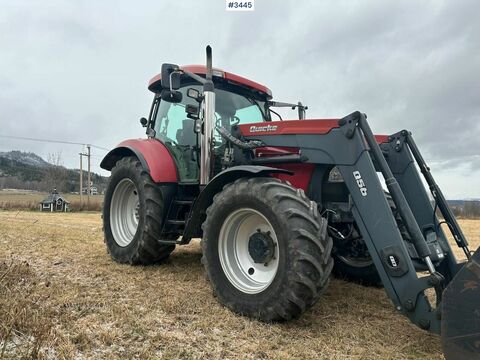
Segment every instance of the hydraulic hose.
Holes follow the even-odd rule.
[[[233,136],[225,127],[221,126],[217,126],[216,128],[219,134],[225,139],[229,141],[238,147],[244,150],[252,150],[259,147],[265,146],[265,145],[262,141],[256,140],[247,141],[243,141]]]

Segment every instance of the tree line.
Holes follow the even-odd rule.
[[[61,154],[49,154],[47,161],[49,166],[38,166],[27,164],[14,160],[0,157],[0,189],[10,188],[50,192],[55,188],[60,192],[79,192],[79,170],[69,169],[65,168],[62,163]],[[95,173],[91,173],[91,179],[100,193],[105,187],[108,179]],[[87,173],[84,171],[84,186],[86,186]]]

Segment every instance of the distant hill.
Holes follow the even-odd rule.
[[[451,206],[465,206],[466,203],[475,202],[480,202],[480,199],[476,198],[467,198],[469,199],[453,200],[447,200],[448,204]]]
[[[8,152],[0,152],[0,189],[7,188],[11,188],[44,191],[51,191],[54,187],[63,192],[79,192],[79,169],[68,169],[63,166],[52,164],[36,154],[31,152],[13,151]],[[100,192],[104,190],[107,182],[107,178],[95,173],[91,173],[91,180]],[[84,186],[86,186],[87,175],[85,170],[84,175]]]
[[[46,167],[52,165],[39,156],[34,153],[30,152],[14,151],[8,152],[0,152],[0,158],[17,162],[25,165],[29,165],[41,167]]]

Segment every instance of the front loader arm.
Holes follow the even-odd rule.
[[[412,322],[424,328],[436,332],[440,332],[440,326],[423,291],[433,286],[428,284],[428,278],[418,278],[413,264],[409,256],[408,252],[377,175],[368,151],[365,151],[354,165],[342,165],[338,166],[353,201],[352,212],[387,293],[397,310],[410,318]]]
[[[478,305],[480,298],[480,248],[471,256],[467,242],[440,189],[434,180],[409,131],[403,131],[389,138],[390,152],[383,152],[377,143],[363,114],[355,113],[339,121],[347,138],[358,136],[364,137],[369,147],[368,153],[363,152],[356,164],[338,166],[354,202],[353,213],[387,292],[397,309],[422,328],[442,335],[442,345],[447,359],[480,359],[480,309]],[[430,272],[429,276],[420,276],[416,273],[411,257],[398,230],[392,229],[392,215],[382,194],[380,183],[374,171],[372,159],[385,178],[386,184],[409,233],[416,252],[425,262]],[[435,213],[437,205],[457,244],[465,253],[469,263],[457,263],[444,233],[439,229],[440,223]],[[434,208],[429,204],[427,192],[420,179],[414,160],[420,168],[436,202]],[[425,291],[429,288],[435,288],[436,306],[427,297]]]
[[[353,215],[388,295],[397,310],[421,328],[437,333],[447,327],[457,338],[465,335],[468,341],[480,343],[480,336],[476,334],[466,334],[464,329],[479,328],[472,325],[459,328],[452,324],[480,322],[480,310],[469,299],[475,298],[480,300],[480,271],[473,272],[480,267],[473,266],[475,258],[480,257],[479,249],[467,266],[457,261],[437,218],[415,164],[424,169],[423,173],[444,217],[448,222],[458,245],[469,255],[467,243],[456,221],[452,221],[453,214],[449,214],[448,206],[439,188],[434,182],[409,132],[401,132],[385,138],[379,145],[368,124],[364,114],[355,112],[333,124],[328,119],[323,126],[319,120],[309,125],[307,119],[296,134],[292,129],[285,130],[286,123],[275,132],[247,133],[246,139],[261,140],[269,146],[298,148],[306,162],[330,168],[337,165],[350,196]],[[391,196],[409,234],[409,240],[403,238],[394,215],[386,198],[377,174],[379,170],[382,174]],[[477,280],[475,287],[470,286],[467,290],[476,292],[467,297],[454,290],[466,281],[471,281],[472,276]],[[322,183],[312,183],[308,187],[321,193]],[[436,300],[426,296],[426,289],[435,289]],[[415,266],[419,264],[430,272],[418,273]],[[450,310],[458,303],[457,308],[468,309],[460,313]],[[310,134],[303,127],[318,129]],[[454,314],[466,314],[460,320]],[[454,340],[445,340],[443,344],[451,344]]]
[[[412,322],[425,329],[438,333],[440,329],[440,323],[423,291],[434,286],[429,277],[418,278],[416,271],[389,205],[378,177],[373,163],[371,150],[364,141],[364,134],[358,127],[358,122],[363,114],[354,113],[340,122],[346,140],[355,141],[355,137],[365,145],[354,164],[337,165],[353,201],[353,215],[367,246],[388,295],[397,310],[410,318]],[[405,198],[398,203],[393,195],[395,191],[395,180],[391,175],[386,181],[398,210],[409,208]],[[430,252],[422,236],[424,247],[419,247],[423,255]],[[422,234],[416,223],[410,223],[410,228],[417,226],[417,231]],[[377,167],[382,160],[375,158]],[[407,219],[406,225],[413,216]]]

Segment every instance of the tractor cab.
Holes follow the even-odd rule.
[[[148,136],[158,139],[166,145],[174,158],[177,165],[180,182],[198,182],[199,176],[199,167],[201,122],[202,84],[188,76],[181,76],[177,89],[166,89],[162,87],[161,73],[150,81],[149,90],[155,93],[149,118],[146,123]],[[269,108],[270,90],[264,86],[234,74],[215,69],[213,73],[213,77],[215,100],[215,123],[213,129],[212,151],[214,167],[214,173],[218,173],[222,168],[221,159],[225,154],[227,142],[216,130],[221,126],[229,132],[236,132],[239,124],[245,124],[271,121],[271,116]],[[206,74],[206,66],[185,66],[180,69],[202,76]]]
[[[161,73],[151,79],[148,88],[155,94],[148,120],[142,118],[142,124],[147,127],[147,134],[165,144],[175,160],[178,170],[179,180],[183,183],[198,183],[201,169],[201,156],[210,160],[208,179],[230,166],[248,164],[252,153],[230,147],[233,138],[242,138],[239,126],[272,121],[272,113],[281,120],[281,116],[270,108],[275,107],[286,107],[298,110],[298,119],[305,119],[306,106],[299,102],[295,104],[272,101],[272,92],[265,86],[240,76],[218,69],[211,69],[212,92],[214,96],[213,114],[209,117],[205,112],[204,83],[207,77],[207,66],[193,65],[180,67],[170,64],[164,64]],[[211,128],[211,135],[203,138],[205,124]],[[207,146],[202,151],[201,147],[202,139]]]

